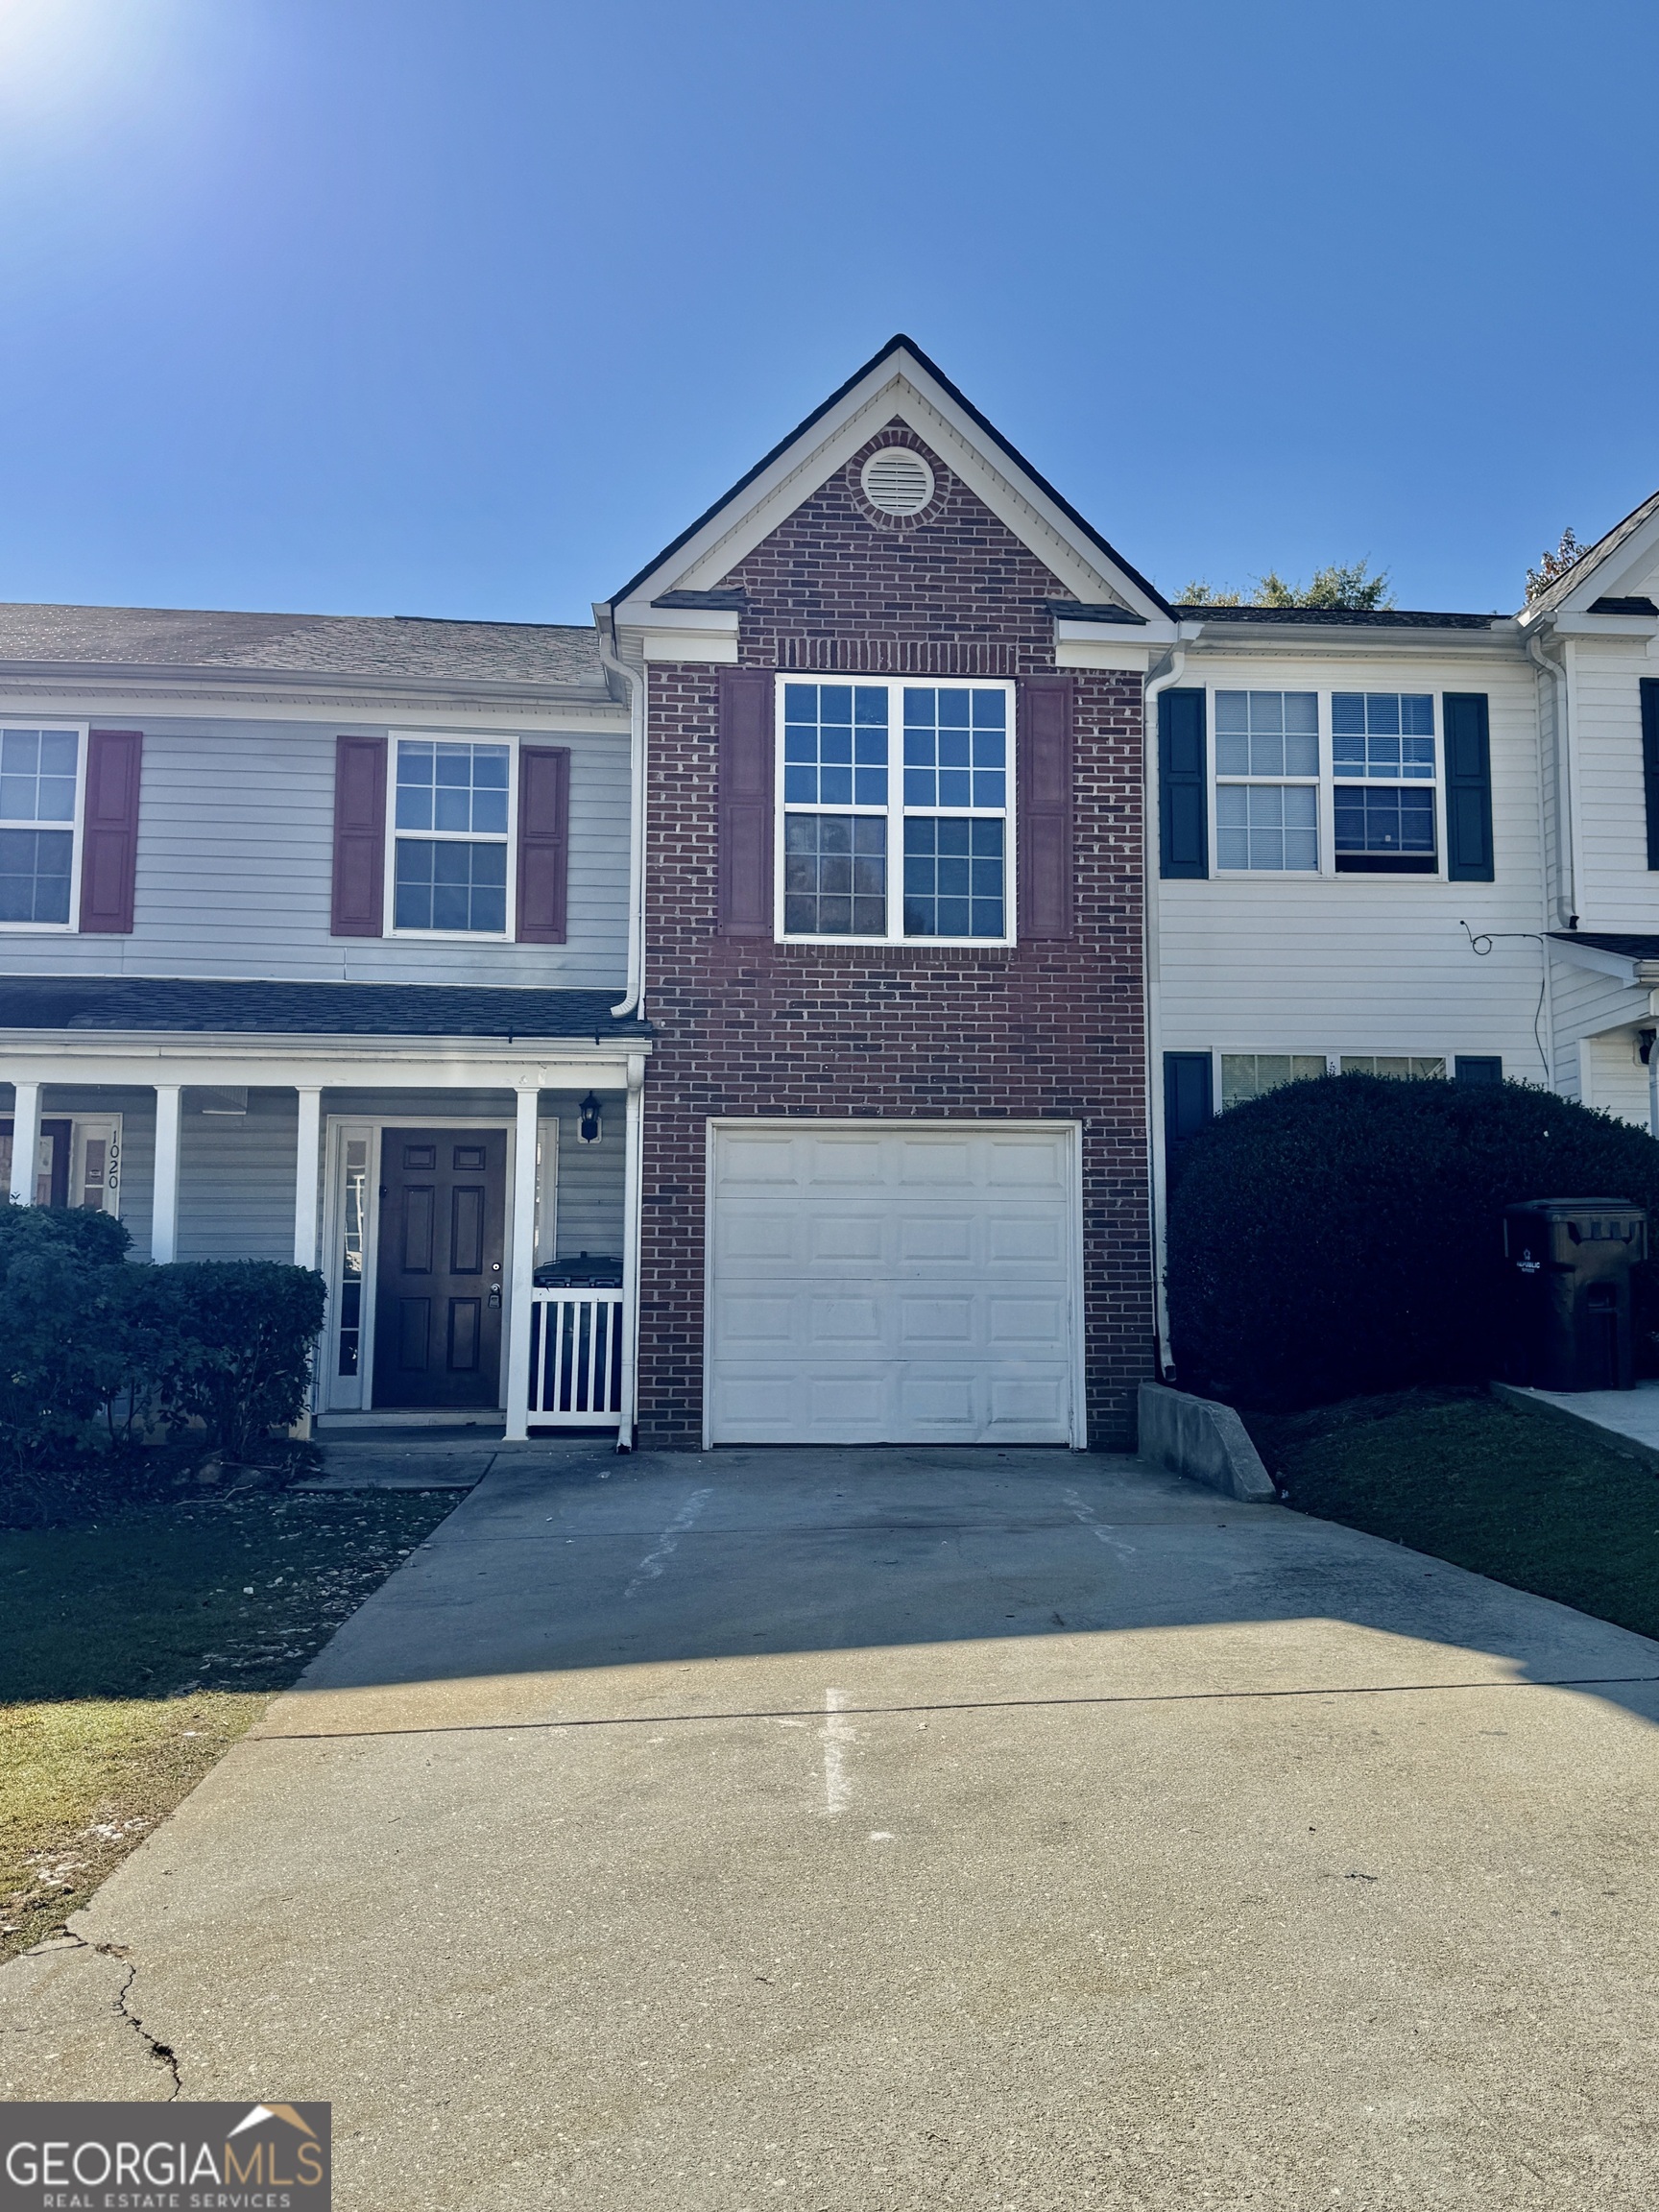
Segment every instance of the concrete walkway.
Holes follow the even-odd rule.
[[[1053,1454],[751,1452],[625,1461],[580,1448],[503,1460],[77,1919],[78,1943],[18,1960],[0,1977],[0,2095],[333,2100],[342,2207],[598,2212],[1129,2212],[1642,2208],[1659,2200],[1651,2088],[1659,2040],[1652,1840],[1659,1800],[1659,1646],[1394,1547],[1273,1507],[1242,1507],[1131,1463]]]

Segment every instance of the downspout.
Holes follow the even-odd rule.
[[[646,823],[646,675],[631,668],[615,654],[613,616],[609,607],[594,607],[601,663],[627,685],[630,705],[630,806],[628,957],[624,998],[611,1009],[613,1019],[643,1015],[644,969],[644,868]],[[631,1053],[627,1058],[624,1179],[623,1283],[623,1336],[617,1453],[634,1450],[637,1401],[637,1353],[642,1221],[643,1114],[644,1055]]]
[[[633,1450],[637,1418],[637,1341],[639,1304],[639,1268],[641,1233],[642,1118],[645,1061],[643,1054],[629,1053],[626,1066],[623,1266],[623,1331],[617,1454],[625,1454]]]
[[[1551,678],[1555,692],[1555,758],[1557,863],[1566,895],[1556,894],[1555,909],[1558,926],[1570,929],[1577,927],[1576,826],[1569,710],[1569,686],[1566,667],[1546,657],[1541,635],[1534,633],[1527,637],[1527,653],[1536,669]]]
[[[1155,1353],[1160,1382],[1170,1368],[1165,1275],[1166,1254],[1166,1151],[1162,1091],[1160,933],[1159,900],[1161,838],[1157,765],[1157,703],[1164,690],[1180,683],[1186,667],[1186,645],[1178,641],[1172,649],[1166,669],[1143,687],[1143,709],[1145,851],[1143,918],[1143,949],[1147,1052],[1146,1090],[1148,1119],[1155,1315]]]
[[[630,705],[631,737],[630,762],[629,925],[625,998],[611,1009],[613,1018],[643,1014],[644,966],[644,864],[646,807],[646,680],[643,672],[632,669],[615,654],[613,619],[610,607],[594,608],[600,659],[604,667],[627,685]]]

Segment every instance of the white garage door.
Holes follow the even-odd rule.
[[[1070,1127],[717,1124],[713,1144],[709,1373],[711,1442],[1073,1442],[1074,1370],[1071,1275],[1076,1231]]]

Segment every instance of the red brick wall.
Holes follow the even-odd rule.
[[[1071,941],[983,950],[774,945],[715,934],[716,670],[653,663],[650,673],[646,993],[657,1039],[646,1085],[639,1376],[641,1445],[694,1448],[701,1444],[706,1123],[713,1116],[1069,1118],[1082,1120],[1089,1433],[1098,1449],[1132,1440],[1134,1385],[1153,1372],[1142,981],[1142,682],[1132,674],[1076,675],[1076,929]],[[1053,621],[1042,602],[1071,595],[926,446],[939,484],[931,508],[909,523],[873,516],[856,488],[861,452],[721,583],[748,592],[739,651],[748,665],[1011,677],[1053,668]]]

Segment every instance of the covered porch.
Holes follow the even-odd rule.
[[[625,1446],[633,1437],[642,1084],[649,1043],[638,1024],[593,1022],[585,1037],[93,1033],[0,1028],[0,1166],[15,1202],[103,1207],[127,1222],[134,1260],[255,1259],[287,1261],[322,1271],[328,1287],[327,1319],[316,1360],[312,1413],[324,1428],[495,1426],[511,1440],[540,1429],[609,1428]],[[500,998],[507,994],[405,991],[408,998]],[[517,1000],[579,995],[521,993]]]

